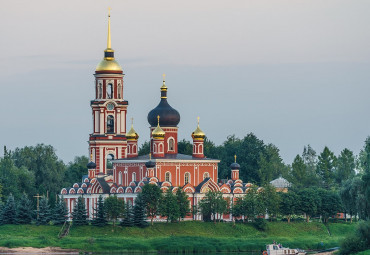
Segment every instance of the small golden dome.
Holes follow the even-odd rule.
[[[200,129],[199,124],[199,117],[197,118],[198,120],[198,124],[196,130],[191,134],[193,135],[191,135],[194,140],[203,140],[205,137],[206,136],[204,132]]]
[[[138,140],[139,136],[137,132],[135,131],[133,127],[133,122],[131,125],[131,130],[130,128],[129,132],[126,133],[126,136],[127,140]]]
[[[96,69],[96,71],[122,71],[122,67],[118,64],[118,62],[113,59],[112,60],[108,60],[104,58],[97,66]]]
[[[155,139],[164,139],[165,135],[165,133],[161,127],[159,125],[159,120],[160,116],[158,114],[157,119],[158,119],[158,123],[157,127],[152,131],[152,137]]]

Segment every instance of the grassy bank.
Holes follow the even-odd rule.
[[[320,223],[303,223],[269,222],[266,231],[259,231],[249,224],[238,224],[234,226],[228,223],[181,222],[176,224],[157,223],[150,227],[144,229],[136,228],[127,228],[107,226],[102,228],[90,226],[72,227],[69,236],[62,239],[57,238],[60,228],[59,226],[11,225],[0,226],[0,246],[7,247],[45,247],[50,246],[89,251],[145,251],[188,252],[207,252],[260,250],[264,248],[265,244],[270,243],[274,240],[287,246],[308,249],[317,249],[319,244],[322,240],[326,248],[337,246],[342,238],[354,231],[356,224],[332,223],[328,225],[331,235],[329,235],[327,227]]]

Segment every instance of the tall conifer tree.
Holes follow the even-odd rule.
[[[126,227],[130,227],[134,226],[134,216],[133,207],[129,204],[131,203],[126,203],[125,208],[125,210],[123,215],[123,219],[120,224],[120,225]]]
[[[76,225],[87,225],[88,223],[87,218],[87,214],[85,206],[85,202],[81,195],[78,199],[73,211],[72,215],[73,219],[73,224]]]
[[[95,213],[94,218],[91,223],[96,226],[103,226],[107,225],[106,212],[104,202],[102,196],[100,195],[98,199],[97,207],[94,210]]]
[[[34,214],[32,206],[32,203],[28,198],[26,194],[23,194],[18,204],[17,208],[16,223],[19,224],[30,224],[33,218],[33,214]]]
[[[63,195],[59,200],[55,207],[53,211],[53,223],[56,225],[64,224],[68,217],[68,212],[66,204],[64,200]]]
[[[134,225],[140,227],[144,227],[148,226],[148,221],[147,223],[146,218],[145,203],[142,196],[142,193],[139,193],[135,200],[134,213]]]
[[[52,220],[51,215],[51,211],[48,199],[44,197],[40,199],[38,217],[36,221],[36,224],[39,225],[46,225]]]
[[[10,194],[4,207],[2,211],[2,220],[3,224],[15,224],[16,222],[16,206],[13,195],[11,194]]]

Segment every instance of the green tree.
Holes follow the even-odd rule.
[[[18,204],[17,208],[16,221],[17,224],[30,224],[33,218],[33,209],[31,200],[29,200],[26,194],[24,194],[19,201]]]
[[[143,194],[141,193],[139,193],[136,198],[135,200],[134,211],[134,225],[142,228],[148,226],[148,224],[146,220],[146,206],[145,202],[143,198]]]
[[[253,221],[257,218],[257,216],[262,214],[263,215],[265,211],[265,207],[264,202],[258,194],[257,190],[258,189],[254,186],[247,189],[243,201],[243,214],[248,220]]]
[[[279,212],[279,208],[281,200],[280,201],[280,197],[277,193],[276,190],[272,185],[269,184],[265,185],[259,195],[263,197],[263,199],[267,213],[269,214],[271,221],[273,217],[276,217]]]
[[[16,206],[14,198],[12,194],[10,194],[4,207],[3,206],[2,215],[2,224],[15,224],[16,222]]]
[[[36,224],[39,225],[47,225],[52,219],[52,212],[49,204],[49,200],[47,198],[43,197],[40,200],[39,207],[38,216],[36,220]]]
[[[192,155],[193,149],[193,144],[188,141],[184,139],[178,142],[178,153],[179,153],[187,155]]]
[[[15,166],[10,154],[10,153],[4,145],[4,156],[0,161],[0,185],[1,183],[3,189],[2,191],[5,198],[6,198],[12,194],[12,196],[20,197],[17,181],[17,174],[18,168]]]
[[[56,225],[64,224],[68,217],[68,211],[65,200],[64,201],[63,195],[59,200],[54,209],[53,210],[53,224]]]
[[[242,197],[237,197],[233,204],[231,208],[232,218],[233,216],[233,222],[235,222],[235,218],[243,216],[245,211],[245,207],[244,209],[245,204]]]
[[[126,227],[130,227],[134,226],[134,216],[133,207],[129,204],[131,203],[126,203],[125,206],[124,214],[123,215],[123,219],[120,224],[122,226]]]
[[[160,215],[167,218],[167,224],[169,221],[174,222],[180,218],[180,213],[179,206],[177,202],[177,198],[176,197],[170,189],[168,189],[166,193],[161,198],[160,206],[159,207]]]
[[[323,222],[327,224],[329,217],[334,216],[341,210],[341,202],[338,194],[334,192],[326,190],[318,190],[318,194],[321,200],[320,206],[318,209],[317,213],[322,216]]]
[[[185,218],[188,213],[190,213],[190,202],[186,193],[179,187],[176,192],[176,197],[177,203],[179,207],[179,220],[180,222],[181,218]]]
[[[321,179],[322,186],[327,189],[329,189],[329,188],[333,182],[334,178],[334,173],[336,165],[336,160],[337,160],[333,152],[332,152],[327,148],[329,147],[325,147],[323,151],[319,156],[318,159],[317,168],[317,172]]]
[[[340,154],[338,157],[337,162],[336,172],[335,174],[336,182],[339,184],[355,176],[355,166],[356,168],[355,158],[353,154],[353,152],[348,149],[344,149]]]
[[[287,217],[288,223],[290,223],[291,217],[298,211],[297,204],[298,198],[295,192],[291,191],[286,192],[288,193],[279,193],[279,194],[281,198],[280,209],[280,213],[285,216]]]
[[[306,216],[306,221],[309,222],[311,216],[312,217],[317,212],[317,208],[319,205],[318,203],[319,199],[315,190],[316,189],[310,188],[300,190],[297,194],[298,196],[298,205],[299,203],[298,212],[303,212]]]
[[[308,187],[317,186],[319,182],[318,177],[316,173],[317,165],[317,155],[315,150],[309,145],[305,146],[302,154],[302,158],[306,166],[306,175],[304,187]]]
[[[103,226],[107,225],[107,223],[106,206],[102,196],[100,195],[98,199],[98,201],[96,205],[96,208],[94,208],[94,217],[92,221],[91,222],[92,225],[99,226]]]
[[[369,220],[370,218],[370,136],[365,140],[365,144],[363,149],[360,154],[362,154],[362,167],[363,171],[362,182],[362,191],[359,197],[362,201],[362,207],[361,214],[363,219]]]
[[[208,191],[203,199],[199,202],[199,206],[203,216],[211,215],[215,223],[216,223],[218,213],[219,214],[223,215],[222,214],[226,213],[228,208],[228,204],[226,200],[222,198],[222,193],[220,192],[216,192]]]
[[[143,186],[142,191],[142,198],[145,204],[147,216],[151,218],[151,225],[153,225],[153,221],[156,216],[159,215],[159,207],[161,199],[162,193],[160,189],[157,185],[151,184],[147,184]]]
[[[139,156],[146,155],[150,153],[150,143],[147,141],[146,141],[139,147],[138,154]]]
[[[77,226],[82,225],[87,225],[88,223],[87,218],[87,214],[85,204],[85,199],[81,196],[79,197],[78,197],[77,201],[73,209],[72,216],[72,220],[73,224]]]
[[[63,185],[65,169],[64,163],[59,159],[55,153],[55,149],[49,145],[39,144],[35,146],[27,146],[23,148],[16,148],[14,152],[10,154],[14,162],[15,166],[19,168],[24,167],[29,171],[32,172],[35,178],[35,187],[37,187],[36,192],[40,194],[44,194],[49,193],[50,197],[54,197],[55,195],[59,193]]]
[[[291,173],[291,177],[290,179],[294,186],[299,189],[306,187],[309,187],[311,183],[311,177],[312,177],[308,171],[308,168],[305,163],[303,159],[300,155],[297,155],[294,160],[292,164]]]
[[[66,186],[71,186],[75,183],[81,181],[82,176],[88,174],[87,165],[89,161],[88,157],[84,156],[79,156],[81,157],[75,157],[73,162],[71,162],[67,165],[65,173],[64,182]]]
[[[283,162],[279,154],[279,150],[276,146],[272,144],[268,144],[263,152],[260,153],[258,161],[258,169],[259,183],[263,185],[267,184],[268,183],[272,180],[279,177],[280,176],[286,176],[288,171],[288,169]]]
[[[117,196],[113,195],[115,196],[111,196],[105,199],[104,203],[105,209],[108,219],[112,220],[113,222],[113,226],[115,227],[116,222],[119,217],[122,216],[124,209],[124,201],[121,199],[117,198]]]

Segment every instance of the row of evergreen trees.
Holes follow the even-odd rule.
[[[48,199],[44,197],[40,199],[38,209],[35,210],[33,205],[30,199],[25,195],[21,197],[17,202],[11,194],[7,200],[5,204],[0,204],[0,224],[30,224],[34,221],[38,225],[46,225],[51,223],[55,225],[63,224],[67,218],[67,209],[64,201],[61,198],[52,209],[49,204]]]

